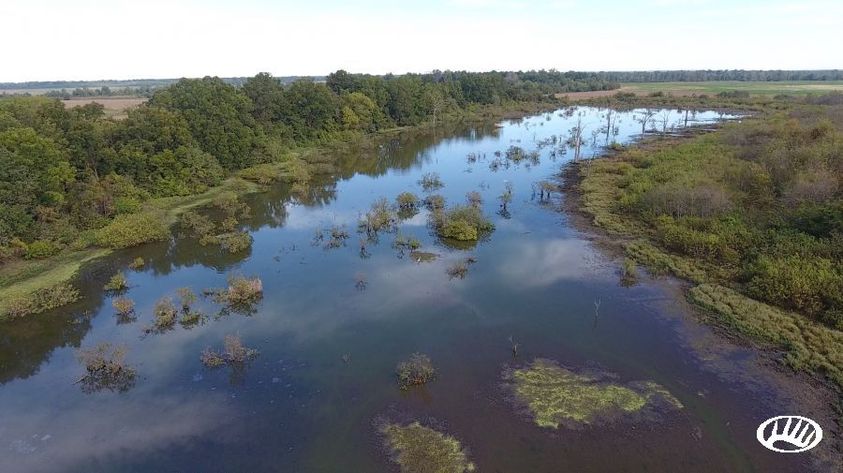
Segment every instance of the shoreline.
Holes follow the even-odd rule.
[[[242,177],[244,172],[268,165],[277,168],[284,163],[299,161],[306,167],[308,174],[319,175],[316,163],[309,163],[305,157],[335,153],[343,149],[362,148],[375,144],[379,140],[402,133],[429,131],[460,124],[476,124],[508,120],[557,110],[570,104],[563,100],[554,99],[540,102],[517,102],[495,105],[474,106],[460,110],[459,114],[447,115],[434,127],[431,122],[414,126],[390,128],[360,135],[353,141],[339,138],[323,144],[291,148],[285,161],[260,165],[234,172],[218,186],[208,189],[205,193],[174,197],[153,198],[143,203],[140,213],[149,212],[162,217],[173,239],[172,228],[181,212],[208,204],[215,197],[225,192],[234,192],[240,197],[254,193],[264,192],[267,186]],[[38,297],[39,293],[70,286],[93,264],[124,248],[111,248],[92,245],[79,249],[66,249],[48,258],[32,260],[18,259],[0,265],[0,323],[11,321],[23,317],[32,317],[61,307],[77,301],[80,297],[66,300],[61,304],[34,310],[18,317],[13,316],[10,312],[15,304],[28,303]],[[284,182],[294,184],[293,180],[280,175],[283,171],[276,169],[279,175],[273,184]],[[144,242],[127,248],[138,247],[150,242]]]
[[[690,308],[690,316],[700,324],[710,328],[722,342],[750,348],[763,364],[795,381],[801,381],[810,385],[813,391],[819,390],[827,399],[830,410],[836,414],[837,430],[843,428],[843,385],[821,370],[801,369],[788,365],[789,350],[784,341],[767,340],[753,334],[718,311],[718,307],[713,304],[706,304],[698,297],[694,297],[694,289],[709,285],[672,272],[663,275],[653,272],[646,262],[634,259],[636,267],[647,270],[647,275],[639,275],[655,281],[662,280],[665,287],[670,286],[671,292]],[[620,266],[623,259],[629,257],[628,244],[643,240],[651,243],[647,236],[626,234],[602,227],[593,220],[595,216],[585,208],[583,202],[584,192],[580,186],[585,178],[581,171],[586,161],[565,163],[556,178],[564,199],[559,211],[568,218],[571,226],[581,233],[601,252]],[[629,149],[645,150],[655,145],[670,145],[704,134],[706,130],[696,130],[680,137],[646,137],[628,146]],[[806,324],[813,324],[805,316],[788,312],[735,292],[737,296],[748,300],[760,307],[764,306],[779,313],[788,314]],[[619,152],[610,151],[600,156],[600,160],[618,159]]]

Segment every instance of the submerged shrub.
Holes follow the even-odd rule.
[[[447,268],[446,271],[451,279],[457,278],[459,279],[463,279],[467,276],[470,265],[476,262],[475,258],[471,257],[467,257],[456,262]]]
[[[432,222],[439,236],[445,238],[449,238],[461,241],[475,241],[479,239],[494,230],[494,225],[484,216],[479,208],[471,205],[464,206],[456,206],[439,215],[432,216]]]
[[[153,310],[154,320],[154,328],[158,330],[164,330],[172,327],[176,322],[178,315],[178,311],[172,301],[169,297],[164,297],[157,301]]]
[[[399,465],[403,473],[461,473],[475,471],[475,466],[469,459],[468,453],[455,438],[424,426],[418,422],[414,422],[405,426],[398,424],[384,424],[379,431],[385,436],[386,444],[393,454],[393,461]]]
[[[414,209],[418,206],[419,202],[419,198],[414,194],[410,192],[402,192],[397,196],[396,201],[397,206],[401,209]]]
[[[201,354],[200,359],[205,366],[213,368],[228,364],[242,364],[247,362],[256,357],[259,352],[255,349],[249,348],[243,345],[242,341],[238,335],[227,335],[224,340],[224,347],[222,351],[217,351],[207,348]]]
[[[432,211],[444,209],[445,205],[445,201],[444,197],[438,194],[427,196],[424,201],[425,205],[428,209]]]
[[[435,370],[429,357],[420,353],[413,353],[409,359],[398,364],[396,370],[399,388],[405,390],[412,386],[425,384],[433,379],[435,375]]]
[[[250,234],[244,231],[245,232],[229,232],[214,236],[214,242],[220,245],[221,248],[231,253],[238,253],[246,250],[250,248],[252,243],[252,238]]]
[[[440,188],[445,187],[441,180],[439,174],[435,172],[429,172],[424,174],[418,182],[425,192],[427,192],[440,189]]]
[[[127,391],[135,384],[136,371],[125,363],[126,348],[122,346],[114,346],[108,343],[102,343],[92,348],[79,350],[76,357],[85,366],[86,374],[78,381],[82,386],[82,390],[87,393],[103,390],[122,392]]]
[[[215,301],[226,304],[230,306],[247,305],[254,303],[262,297],[262,282],[258,277],[250,278],[238,275],[228,277],[228,285],[226,289],[219,291],[215,291]]]
[[[370,211],[363,216],[359,224],[360,231],[372,236],[376,235],[379,231],[384,231],[388,232],[393,230],[397,223],[397,218],[390,208],[386,199],[382,198],[372,204]]]
[[[404,249],[415,250],[421,247],[421,242],[417,238],[413,237],[405,237],[401,234],[397,234],[392,244],[393,248],[404,250]]]
[[[137,257],[129,264],[129,268],[132,269],[136,270],[141,268],[145,266],[145,260],[141,257]]]
[[[112,276],[109,280],[104,286],[104,290],[112,292],[119,292],[128,289],[128,281],[125,275],[122,271],[120,271]]]
[[[182,287],[177,290],[177,293],[180,299],[181,304],[184,311],[189,310],[193,303],[197,300],[197,296],[191,288],[187,287]]]
[[[466,194],[467,200],[469,204],[474,207],[479,207],[482,203],[482,195],[477,191],[471,191]]]
[[[124,297],[117,297],[112,301],[112,305],[118,315],[123,316],[127,316],[131,315],[134,311],[135,304],[131,299]]]

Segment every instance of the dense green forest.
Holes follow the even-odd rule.
[[[630,257],[657,270],[672,272],[696,282],[723,284],[764,302],[800,313],[829,326],[843,330],[843,146],[843,94],[838,93],[768,104],[763,112],[740,123],[729,124],[716,133],[685,140],[658,141],[582,167],[584,207],[598,225],[623,235],[645,238],[626,247]],[[635,104],[643,98],[627,97]]]
[[[253,166],[283,161],[289,149],[330,142],[393,127],[435,122],[450,113],[474,106],[545,100],[558,92],[617,88],[592,74],[548,71],[471,73],[455,72],[380,77],[336,71],[322,84],[303,79],[287,85],[267,74],[258,74],[238,87],[219,78],[185,79],[155,91],[146,105],[130,110],[125,120],[108,119],[99,103],[68,109],[58,100],[44,97],[20,97],[0,99],[0,262],[15,258],[39,259],[51,256],[66,247],[81,248],[94,244],[109,246],[110,233],[91,234],[109,224],[115,217],[133,215],[147,199],[200,193],[220,183],[228,174]],[[116,233],[125,238],[125,229]],[[142,227],[130,231],[142,233]]]
[[[599,72],[598,76],[606,81],[617,82],[692,82],[715,81],[820,81],[843,80],[843,70],[833,69],[835,70],[676,70],[654,71],[611,71]]]

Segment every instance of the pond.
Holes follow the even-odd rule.
[[[394,135],[371,147],[342,153],[332,175],[320,177],[306,192],[293,194],[285,184],[246,198],[252,216],[239,223],[254,239],[250,250],[232,255],[187,237],[131,249],[94,264],[81,274],[84,300],[64,309],[0,326],[0,471],[399,471],[380,431],[385,423],[405,425],[416,421],[457,439],[478,471],[524,472],[595,471],[800,471],[817,467],[808,455],[776,455],[757,444],[754,429],[765,419],[805,405],[796,382],[762,364],[751,350],[730,344],[693,319],[675,281],[651,279],[642,272],[637,285],[620,284],[618,261],[600,252],[560,209],[564,195],[548,185],[577,150],[567,142],[579,122],[582,132],[579,159],[597,157],[611,142],[627,143],[639,137],[645,112],[577,108],[494,124]],[[450,204],[465,203],[467,192],[477,191],[495,230],[473,245],[440,240],[428,226],[429,210],[421,206],[398,223],[401,238],[422,243],[417,252],[395,247],[396,233],[380,232],[375,240],[357,232],[358,220],[380,197],[392,202],[405,190],[422,198],[438,193]],[[640,412],[592,418],[589,411],[542,421],[513,385],[532,366],[563,375],[565,383],[596,379],[596,397],[608,386],[628,400],[620,411],[635,411],[656,392],[665,392],[671,403],[657,403]],[[200,296],[193,306],[206,315],[197,325],[150,332],[155,302],[185,286],[200,294],[206,288],[224,287],[232,273],[262,279],[263,298],[248,310],[222,310],[212,298]],[[85,389],[78,351],[105,342],[126,346],[125,359],[137,376],[120,390]],[[668,132],[736,117],[711,111],[685,112],[657,110],[644,125],[650,133]],[[221,348],[226,335],[235,335],[259,353],[250,362],[211,369],[199,361],[203,350]],[[399,390],[395,365],[417,352],[427,354],[436,370],[434,381]],[[125,270],[136,318],[118,318],[103,285],[117,270]],[[314,235],[335,226],[349,234],[332,246]],[[418,181],[435,171],[444,187],[425,191]],[[139,255],[147,264],[135,271],[126,268]],[[504,210],[498,197],[509,189],[513,197]],[[447,271],[462,261],[466,274]]]

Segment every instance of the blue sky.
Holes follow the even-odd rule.
[[[3,0],[0,4],[0,44],[4,44],[0,82],[35,80],[221,76],[244,76],[266,71],[278,75],[321,75],[340,68],[355,72],[383,73],[423,72],[438,68],[472,70],[554,68],[563,70],[744,69],[804,69],[843,68],[839,31],[843,23],[843,1],[823,0],[794,1],[650,0],[633,1],[537,0],[432,0],[423,2],[314,0],[303,2],[259,0],[165,0],[131,1]]]

